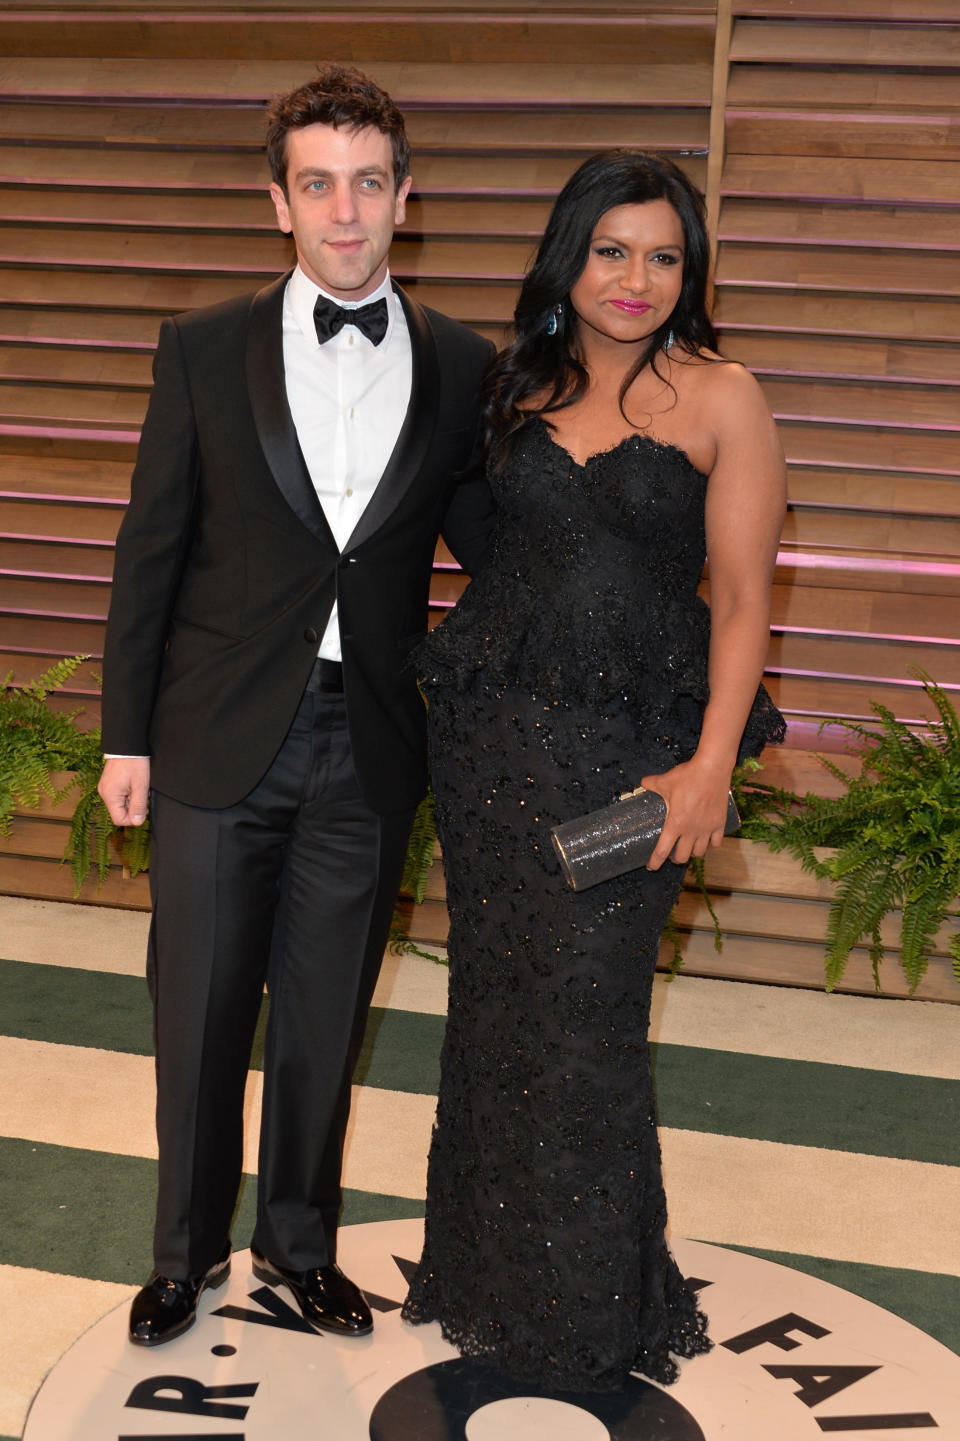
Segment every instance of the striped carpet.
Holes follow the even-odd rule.
[[[682,977],[671,983],[658,979],[653,1030],[665,1169],[673,1233],[743,1249],[819,1275],[894,1311],[960,1353],[960,1007],[845,996]],[[30,1398],[51,1366],[78,1335],[140,1285],[148,1269],[155,1162],[149,1004],[141,976],[147,921],[143,914],[0,897],[0,1216],[0,1441],[18,1436]],[[419,958],[387,958],[358,1071],[345,1174],[345,1223],[421,1215],[445,1001],[446,969]],[[248,1091],[247,1175],[235,1231],[236,1244],[247,1245],[252,1221],[260,1075],[255,1055]]]

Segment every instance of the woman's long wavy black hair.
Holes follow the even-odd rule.
[[[647,363],[654,366],[671,330],[677,347],[694,354],[702,347],[716,350],[716,337],[706,310],[706,290],[710,256],[703,198],[683,172],[669,160],[651,153],[621,149],[602,152],[585,161],[570,178],[557,197],[535,258],[523,283],[514,314],[514,340],[496,359],[487,381],[485,399],[488,450],[502,464],[515,433],[534,416],[563,408],[583,396],[589,377],[577,354],[577,320],[568,296],[587,264],[592,236],[601,217],[615,207],[666,199],[681,220],[685,243],[681,292],[671,317],[650,336],[646,346],[624,378],[620,391],[621,411],[628,388]],[[561,305],[555,334],[548,335],[547,326]]]

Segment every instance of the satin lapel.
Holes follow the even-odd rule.
[[[410,401],[397,441],[376,489],[345,546],[345,551],[352,549],[376,531],[395,508],[421,469],[435,430],[437,420],[440,373],[436,342],[426,314],[417,302],[408,297],[402,289],[395,287],[406,317],[412,352],[412,380]]]
[[[282,322],[283,299],[288,274],[255,294],[252,300],[246,352],[246,373],[249,398],[260,443],[277,485],[290,507],[306,527],[319,539],[337,548],[304,460],[288,404],[284,378]]]

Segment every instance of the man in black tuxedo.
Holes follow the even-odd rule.
[[[411,185],[402,116],[384,92],[351,67],[331,66],[271,108],[268,146],[278,224],[296,241],[297,268],[257,293],[163,322],[128,512],[120,530],[104,660],[102,796],[117,824],[142,824],[151,793],[153,914],[147,967],[155,1013],[159,1179],[153,1274],[132,1305],[129,1336],[144,1346],[167,1341],[192,1325],[201,1291],[223,1283],[231,1266],[229,1228],[241,1172],[243,1090],[264,981],[270,994],[253,1267],[259,1279],[289,1287],[309,1321],[343,1335],[363,1335],[373,1326],[366,1300],[335,1265],[341,1160],[352,1074],[387,935],[413,813],[425,786],[424,710],[407,657],[425,623],[432,556],[440,530],[464,567],[472,571],[484,552],[493,512],[485,482],[469,469],[478,431],[478,387],[493,349],[468,329],[417,304],[389,281],[388,249]]]

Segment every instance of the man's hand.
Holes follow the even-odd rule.
[[[150,776],[150,757],[112,757],[106,759],[98,785],[98,791],[106,806],[112,820],[118,826],[141,825],[146,818]]]

